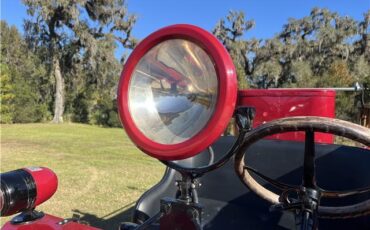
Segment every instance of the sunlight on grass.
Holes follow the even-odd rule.
[[[57,175],[59,180],[59,187],[55,195],[37,209],[64,218],[72,217],[76,210],[87,215],[94,216],[90,224],[105,228],[105,225],[97,223],[118,214],[115,210],[120,210],[119,214],[130,208],[142,193],[159,181],[164,172],[164,166],[156,160],[147,156],[135,147],[122,129],[114,128],[103,128],[94,126],[78,124],[64,124],[60,125],[48,124],[19,124],[15,125],[1,125],[1,172],[7,171],[30,166],[43,166],[51,168]],[[2,224],[9,218],[2,218]],[[116,224],[129,219],[121,219]],[[109,220],[106,224],[112,224]],[[111,225],[107,228],[113,229]]]

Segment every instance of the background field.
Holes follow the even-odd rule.
[[[59,179],[59,188],[55,195],[37,209],[60,217],[69,218],[77,214],[85,221],[94,226],[106,229],[116,229],[120,222],[129,220],[133,205],[139,196],[154,184],[160,180],[164,171],[164,165],[140,152],[130,141],[122,128],[103,128],[89,125],[71,124],[54,125],[50,124],[23,124],[21,125],[1,125],[1,172],[7,171],[29,166],[46,166],[55,171]],[[8,218],[1,218],[1,227]]]

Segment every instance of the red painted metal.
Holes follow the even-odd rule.
[[[24,168],[27,172],[31,174],[35,182],[36,186],[37,195],[35,203],[35,207],[47,200],[56,192],[58,185],[58,179],[55,173],[51,170],[45,167],[30,167],[28,168]]]
[[[81,224],[74,222],[68,222],[64,224],[58,224],[64,219],[47,214],[42,218],[37,220],[29,223],[14,225],[9,222],[6,223],[2,228],[2,230],[97,230],[99,229],[93,227]]]
[[[336,94],[334,90],[318,89],[269,89],[265,90],[261,89],[256,89],[254,90],[242,90],[238,92],[238,106],[251,106],[256,108],[256,115],[253,126],[255,127],[268,121],[280,118],[294,116],[320,116],[335,118],[335,96]],[[290,133],[277,134],[268,138],[274,139],[300,141],[304,141],[304,132],[288,132]],[[318,133],[315,136],[315,141],[321,143],[333,143],[333,135],[330,134]]]
[[[128,135],[137,146],[143,151],[149,155],[162,160],[175,160],[187,158],[197,154],[206,148],[216,140],[222,133],[226,127],[233,113],[235,107],[237,95],[237,84],[235,67],[227,51],[221,43],[210,33],[198,27],[190,25],[180,24],[163,28],[155,32],[139,43],[128,59],[121,74],[118,90],[118,107],[121,121]],[[212,117],[203,130],[193,137],[186,141],[181,143],[171,145],[167,145],[154,142],[145,136],[135,125],[128,109],[128,89],[131,75],[136,65],[143,56],[155,45],[169,39],[185,39],[195,43],[204,49],[210,56],[213,59],[218,76],[219,86],[218,99],[215,111]]]

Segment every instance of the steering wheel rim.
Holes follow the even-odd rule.
[[[368,128],[351,123],[343,120],[321,117],[314,117],[301,116],[297,117],[291,117],[275,120],[264,124],[247,133],[242,146],[235,156],[235,171],[245,186],[262,198],[273,204],[279,204],[280,195],[277,194],[267,189],[260,184],[252,177],[244,163],[244,158],[246,150],[254,143],[267,136],[280,133],[295,131],[305,131],[330,133],[339,136],[345,137],[370,147],[370,131]],[[322,218],[350,218],[370,214],[370,200],[366,200],[352,205],[338,207],[318,206],[318,216]],[[347,196],[370,191],[370,186],[356,191],[343,192],[343,196]],[[342,195],[340,193],[322,190],[322,197],[338,197]]]

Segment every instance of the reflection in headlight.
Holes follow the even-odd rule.
[[[216,71],[213,62],[203,49],[189,41],[181,39],[173,39],[162,42],[154,47],[144,55],[135,68],[130,81],[129,94],[129,110],[133,119],[135,124],[142,133],[150,139],[158,143],[165,144],[173,144],[180,143],[189,139],[202,130],[212,116],[216,105],[218,90],[218,84]]]

